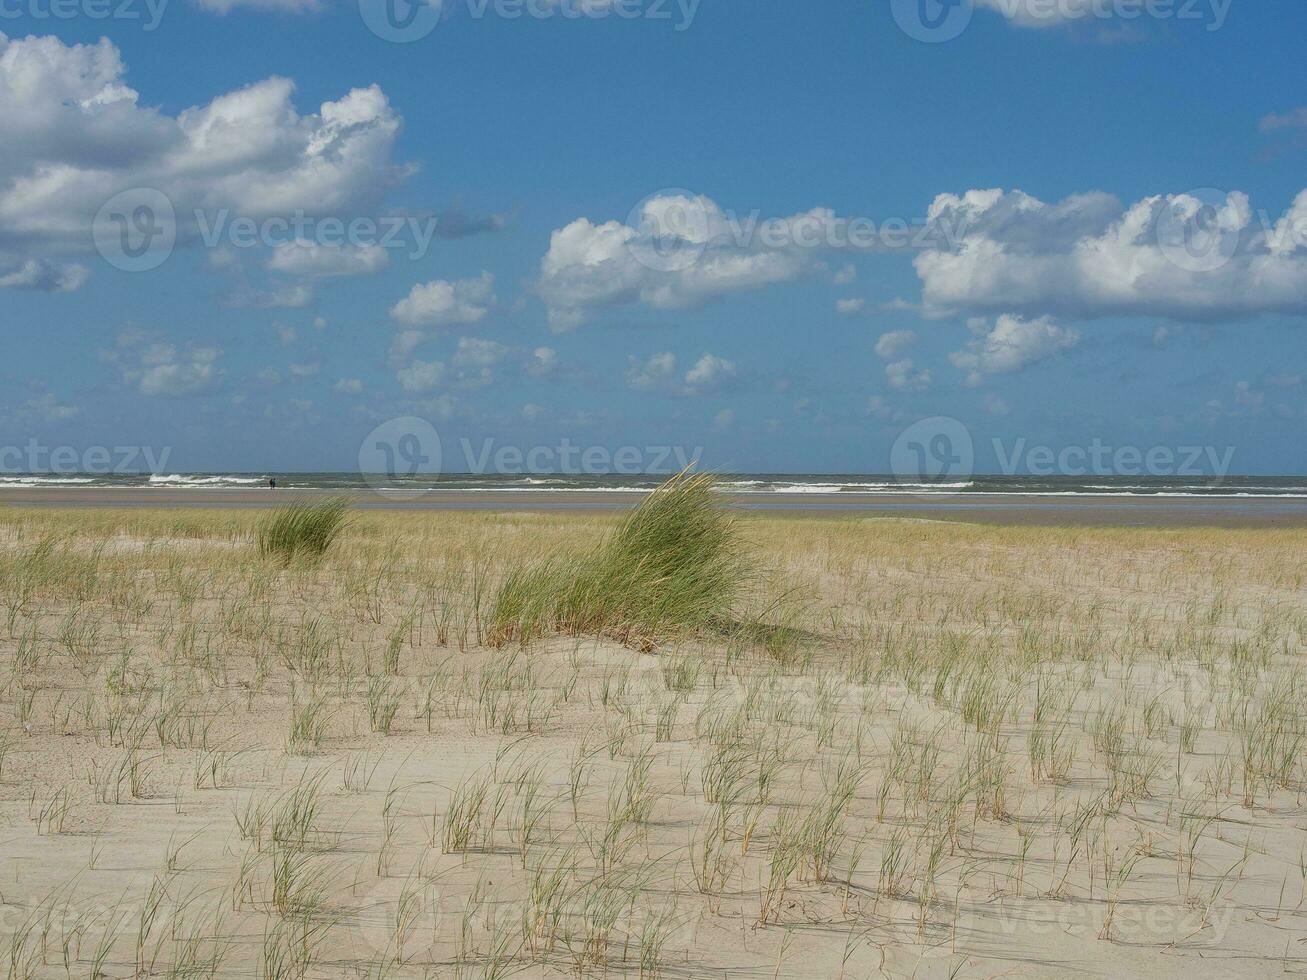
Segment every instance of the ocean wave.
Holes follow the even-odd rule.
[[[261,484],[266,482],[266,478],[260,477],[212,476],[199,476],[154,474],[149,477],[148,481],[151,486],[197,487],[233,485],[237,486]]]
[[[975,486],[973,482],[957,483],[909,483],[887,482],[859,483],[781,483],[769,484],[757,481],[767,489],[755,490],[743,489],[737,484],[724,485],[723,489],[731,492],[746,493],[833,494],[892,494],[913,491],[938,492],[949,492],[968,489]]]
[[[0,476],[0,485],[18,487],[28,487],[62,485],[88,485],[96,482],[95,478],[87,477]]]
[[[741,474],[720,477],[717,488],[722,494],[759,503],[769,498],[862,500],[870,507],[876,498],[913,497],[925,502],[932,498],[962,502],[987,498],[1164,498],[1226,500],[1307,500],[1307,478],[1247,477],[1215,485],[1189,479],[1148,481],[1132,476],[1115,481],[1101,476],[1088,480],[997,477],[982,475],[950,482],[902,481],[883,474],[851,475]],[[461,474],[396,479],[378,487],[367,478],[351,473],[288,473],[275,476],[285,492],[310,491],[365,494],[371,491],[415,495],[533,495],[564,494],[578,498],[609,495],[641,496],[657,488],[662,477],[526,474],[503,475]],[[0,474],[0,489],[58,488],[207,490],[226,493],[263,492],[269,476],[256,473],[198,474]]]

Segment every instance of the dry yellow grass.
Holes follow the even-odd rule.
[[[360,513],[322,564],[285,567],[258,557],[254,513],[186,511],[25,511],[0,509],[0,969],[6,976],[801,976],[805,977],[1265,976],[1306,970],[1307,832],[1303,828],[1307,532],[1020,529],[909,521],[742,518],[740,526],[764,569],[725,635],[670,639],[650,654],[586,637],[490,649],[483,643],[490,603],[504,578],[527,562],[597,542],[616,518],[583,515]]]

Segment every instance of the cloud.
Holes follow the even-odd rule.
[[[17,259],[0,255],[0,289],[8,288],[55,293],[73,292],[80,288],[89,278],[89,270],[83,265],[72,263],[59,263],[38,259]]]
[[[583,217],[552,233],[550,246],[542,261],[536,289],[548,306],[551,327],[558,332],[581,326],[598,310],[640,304],[663,310],[697,309],[728,295],[799,279],[825,249],[842,241],[840,229],[846,224],[826,208],[746,227],[732,220],[714,201],[702,196],[662,195],[644,202],[635,227],[616,220],[597,224]]]
[[[1052,2],[1045,0],[972,0],[977,7],[990,9],[1000,14],[1016,26],[1028,28],[1048,28],[1082,20],[1104,9],[1103,0],[1059,0]]]
[[[862,298],[849,298],[836,300],[836,311],[839,315],[849,317],[855,317],[860,315],[864,312],[866,305],[866,300]]]
[[[881,421],[889,421],[896,417],[897,413],[886,399],[878,394],[868,398],[866,409],[866,414]]]
[[[736,419],[736,414],[734,410],[730,409],[721,409],[714,417],[712,425],[713,429],[720,432],[729,430],[734,426]]]
[[[899,357],[902,352],[916,343],[918,334],[911,330],[899,330],[884,333],[879,337],[875,346],[875,352],[878,357],[889,362],[885,367],[886,380],[891,387],[899,391],[923,391],[929,388],[932,382],[932,372],[925,368],[917,370],[913,359]]]
[[[396,376],[403,390],[410,393],[427,392],[439,386],[446,377],[446,365],[438,361],[415,361],[407,366],[398,370]]]
[[[52,36],[15,39],[0,35],[0,201],[0,253],[26,260],[89,252],[92,245],[92,219],[119,192],[148,187],[168,198],[174,215],[155,214],[161,225],[173,224],[181,244],[196,242],[209,221],[292,215],[344,217],[374,207],[387,189],[412,171],[393,162],[392,153],[402,122],[379,87],[357,88],[305,115],[293,106],[294,83],[282,77],[268,78],[171,115],[141,103],[138,93],[126,83],[126,67],[118,49],[105,38],[93,44],[66,44]]]
[[[560,364],[557,350],[544,346],[535,348],[527,362],[526,370],[529,375],[536,377],[549,377],[558,371]]]
[[[314,301],[315,292],[312,286],[306,283],[278,285],[268,289],[256,289],[242,283],[237,285],[226,299],[226,305],[235,308],[271,309],[293,309],[306,307]]]
[[[454,325],[467,325],[479,322],[489,313],[496,300],[493,292],[494,278],[489,272],[484,272],[476,279],[452,281],[439,280],[414,285],[408,297],[395,304],[390,311],[391,317],[403,324],[439,327]]]
[[[904,358],[886,365],[885,370],[887,382],[894,390],[905,391],[922,391],[928,389],[932,381],[932,375],[929,369],[916,370],[913,360]]]
[[[459,409],[459,402],[451,395],[447,393],[434,398],[426,399],[415,403],[414,407],[418,414],[427,416],[442,420],[447,420],[457,416]]]
[[[1085,194],[1051,205],[1017,191],[992,190],[940,195],[931,206],[930,217],[960,231],[953,246],[922,251],[913,262],[922,284],[926,314],[943,317],[960,311],[1092,319],[1113,316],[1159,316],[1182,321],[1234,320],[1272,313],[1307,314],[1307,190],[1278,221],[1258,224],[1246,194],[1179,194],[1149,197],[1125,209],[1109,195]]]
[[[397,377],[406,391],[425,391],[442,384],[452,388],[475,389],[494,383],[496,371],[501,365],[531,377],[547,377],[560,369],[557,352],[547,346],[530,350],[484,338],[460,337],[448,365],[439,361],[414,361],[406,366],[404,362],[425,336],[415,330],[416,338],[400,336],[392,346],[391,360],[398,368]]]
[[[120,366],[124,383],[134,386],[141,394],[152,397],[179,397],[212,393],[219,388],[224,375],[218,364],[224,352],[217,347],[188,345],[179,346],[169,342],[150,340],[146,335],[127,331],[119,337],[116,349],[105,354],[108,360]]]
[[[397,331],[392,341],[389,355],[392,364],[399,364],[406,360],[410,354],[420,346],[427,339],[425,331],[413,329]]]
[[[336,393],[352,395],[356,395],[361,394],[364,388],[363,382],[359,379],[355,378],[341,378],[336,383],[333,389]]]
[[[985,320],[973,320],[970,325],[976,336],[964,350],[951,353],[950,359],[954,365],[968,372],[968,384],[975,385],[986,375],[1020,372],[1031,365],[1050,358],[1077,345],[1082,337],[1078,331],[1060,326],[1050,317],[1027,320],[1011,315],[1002,315],[991,327]]]
[[[487,368],[499,363],[512,353],[512,348],[492,340],[477,338],[463,337],[458,340],[458,349],[452,361],[455,365],[461,367]]]
[[[379,245],[326,245],[308,241],[298,241],[274,248],[267,264],[268,270],[279,273],[320,278],[374,274],[389,265],[389,254]]]
[[[501,230],[507,226],[509,220],[505,215],[497,214],[478,215],[467,212],[456,205],[435,214],[436,222],[435,231],[436,237],[447,240],[456,240]]]
[[[48,392],[29,400],[20,406],[15,415],[19,420],[49,425],[71,420],[81,415],[81,407],[61,402],[53,393]]]
[[[221,15],[225,15],[236,9],[248,9],[260,12],[291,14],[316,13],[323,9],[322,0],[197,0],[198,5],[203,9]]]
[[[1300,386],[1303,382],[1303,376],[1299,374],[1295,374],[1278,373],[1266,376],[1262,381],[1269,386],[1279,388],[1294,388]]]
[[[1307,106],[1303,106],[1282,114],[1270,113],[1260,121],[1260,129],[1264,134],[1285,129],[1302,129],[1307,128]]]
[[[1256,410],[1261,408],[1265,401],[1265,394],[1259,390],[1255,389],[1248,381],[1240,381],[1236,383],[1235,396],[1235,402],[1239,406]]]
[[[684,382],[688,391],[695,393],[718,390],[735,380],[738,371],[735,363],[709,353],[705,353],[685,375]]]
[[[625,375],[627,386],[637,391],[652,391],[663,387],[674,377],[676,369],[676,358],[673,353],[664,352],[653,355],[646,360],[642,361],[633,355],[628,357],[628,368]]]
[[[875,352],[878,357],[887,360],[891,360],[897,357],[904,349],[916,343],[917,335],[913,330],[899,330],[884,333],[879,338],[875,346]]]
[[[1138,23],[1140,16],[1150,11],[1142,2],[1123,2],[1111,3],[1104,0],[967,0],[979,8],[992,10],[1007,19],[1013,26],[1037,30],[1081,23],[1099,24],[1102,28],[1100,40],[1135,40],[1141,35]],[[1212,4],[1186,4],[1168,2],[1160,7],[1159,19],[1172,19],[1177,22],[1199,20],[1209,32],[1219,30],[1225,23],[1233,0],[1213,0]],[[1115,30],[1108,30],[1109,22]]]

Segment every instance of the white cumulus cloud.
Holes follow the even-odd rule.
[[[882,359],[891,360],[897,357],[902,351],[916,342],[917,336],[913,330],[899,330],[884,333],[879,337],[875,346],[875,353]]]
[[[33,259],[52,261],[91,250],[93,218],[118,193],[147,187],[167,198],[173,214],[154,212],[158,222],[174,231],[182,245],[216,235],[220,241],[231,221],[293,215],[344,217],[374,207],[387,188],[410,172],[392,161],[392,152],[402,122],[379,87],[357,88],[304,114],[293,105],[294,82],[273,76],[171,115],[143,102],[127,81],[127,69],[117,47],[104,38],[93,44],[66,44],[55,36],[12,38],[0,33],[0,222],[0,275]],[[76,273],[68,269],[53,279],[58,289],[77,285]]]
[[[483,320],[495,303],[494,276],[484,271],[479,278],[453,281],[439,280],[414,285],[408,296],[394,305],[389,313],[396,320],[407,325],[438,327],[473,324]]]
[[[926,369],[917,370],[912,359],[906,358],[887,364],[885,370],[887,382],[894,390],[905,391],[922,391],[930,387],[932,376],[930,370]]]
[[[385,268],[389,262],[389,255],[379,244],[357,245],[329,245],[308,241],[296,241],[275,248],[266,266],[272,272],[310,277],[334,277],[372,274]]]
[[[735,363],[710,353],[704,353],[701,357],[686,374],[684,380],[687,389],[693,392],[717,390],[733,381],[737,377],[738,370]]]
[[[1017,191],[992,190],[940,195],[930,208],[930,217],[958,230],[952,246],[924,251],[915,258],[927,314],[942,316],[962,311],[1092,319],[1113,316],[1160,316],[1175,320],[1231,320],[1272,313],[1307,314],[1307,190],[1276,221],[1259,222],[1245,194],[1176,194],[1146,198],[1126,208],[1108,194],[1085,194],[1051,205]]]
[[[218,363],[223,354],[222,349],[210,346],[178,345],[163,341],[152,341],[142,335],[128,333],[120,337],[117,349],[109,354],[109,359],[120,365],[124,382],[134,387],[143,395],[154,397],[179,397],[211,393],[221,385],[223,373]]]
[[[992,326],[984,320],[972,320],[971,327],[975,337],[964,350],[951,353],[950,359],[954,365],[968,372],[968,384],[978,384],[985,375],[1015,373],[1077,345],[1082,337],[1078,331],[1060,326],[1050,316],[1029,320],[1013,315],[1002,315]]]
[[[627,385],[634,390],[651,391],[663,387],[674,377],[676,369],[676,356],[669,351],[653,355],[644,361],[634,356],[628,357],[628,368],[625,375]]]
[[[410,393],[417,393],[430,391],[442,383],[446,375],[446,367],[443,362],[435,361],[427,362],[416,360],[410,364],[398,370],[396,376],[403,390]]]
[[[797,280],[827,251],[852,246],[847,222],[826,208],[764,222],[734,220],[709,198],[670,194],[648,199],[630,224],[619,221],[597,223],[583,217],[552,233],[549,250],[542,260],[537,289],[549,308],[550,323],[555,331],[574,329],[602,309],[639,304],[662,310],[699,308],[727,295]]]

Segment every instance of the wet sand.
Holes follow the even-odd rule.
[[[1307,526],[1307,498],[1044,496],[1019,496],[995,494],[920,495],[914,494],[776,494],[729,494],[730,505],[742,511],[811,516],[854,516],[870,518],[916,518],[1006,525],[1282,528]],[[275,507],[295,498],[332,496],[324,491],[225,489],[15,488],[0,490],[0,507],[79,508],[163,508],[242,509]],[[645,494],[634,492],[509,491],[494,492],[472,491],[433,491],[416,498],[364,492],[352,495],[359,509],[408,510],[582,512],[624,510],[638,503]]]

